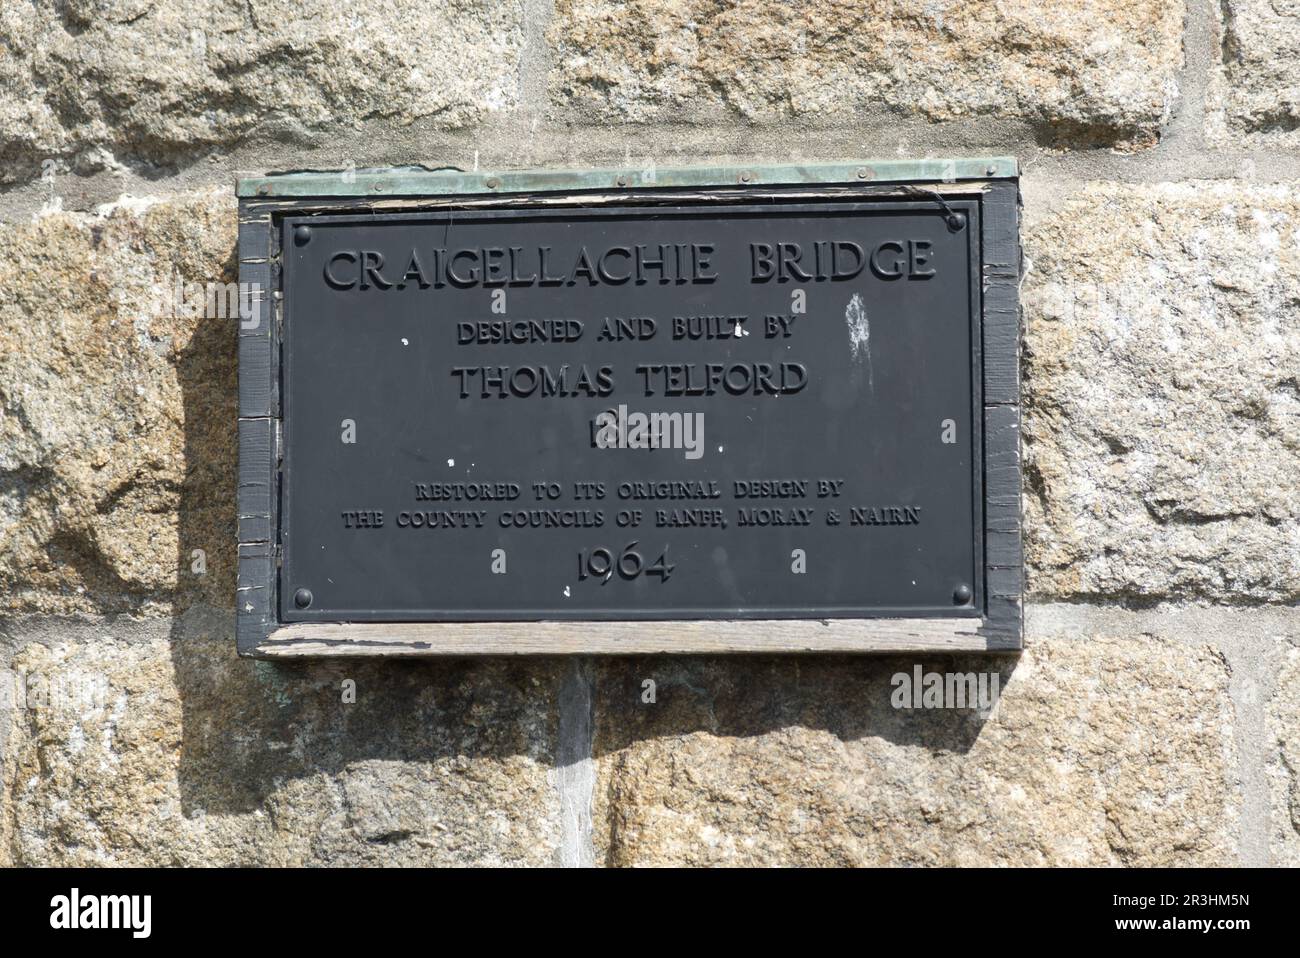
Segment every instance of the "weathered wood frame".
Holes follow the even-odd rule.
[[[878,161],[803,166],[500,172],[401,170],[282,174],[239,180],[239,279],[254,291],[251,314],[240,317],[237,639],[240,654],[261,657],[703,653],[1017,651],[1022,645],[1022,580],[1018,290],[1020,271],[1018,170],[1014,158]],[[282,438],[280,331],[283,326],[278,222],[283,216],[477,207],[564,207],[635,203],[750,202],[776,196],[792,199],[917,197],[978,199],[981,204],[982,365],[984,529],[984,610],[980,618],[886,618],[795,620],[588,621],[281,624],[278,618],[279,505]]]

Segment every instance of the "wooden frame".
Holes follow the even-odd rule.
[[[1019,429],[1019,192],[1015,159],[981,159],[865,162],[803,166],[477,173],[403,170],[273,175],[239,181],[239,279],[253,293],[251,313],[240,316],[237,640],[240,654],[261,657],[716,653],[1017,651],[1022,643],[1021,475]],[[618,203],[749,202],[777,196],[784,198],[881,197],[978,199],[981,205],[984,607],[980,618],[897,618],[788,620],[590,621],[281,624],[277,611],[281,428],[280,378],[281,278],[279,266],[280,218],[291,215],[486,207],[588,206]]]

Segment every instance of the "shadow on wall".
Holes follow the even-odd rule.
[[[612,660],[599,666],[595,697],[594,750],[598,756],[613,753],[646,739],[687,735],[698,730],[725,737],[761,736],[790,727],[827,731],[842,741],[877,738],[898,746],[915,746],[934,752],[967,753],[975,743],[988,719],[988,712],[970,708],[913,708],[905,691],[915,687],[916,672],[985,675],[984,688],[995,696],[1009,684],[1019,656],[924,655],[884,656],[744,656],[729,658],[633,658]],[[654,682],[655,703],[646,702],[646,679]],[[895,700],[907,702],[907,707],[895,707]]]
[[[941,656],[831,657],[776,656],[612,658],[579,663],[567,658],[423,660],[323,660],[287,663],[241,659],[235,655],[231,590],[222,611],[198,605],[176,618],[171,637],[173,666],[181,701],[180,791],[185,816],[262,811],[287,784],[323,775],[347,793],[358,765],[393,762],[418,779],[453,773],[481,791],[510,789],[509,766],[549,769],[595,754],[599,758],[646,739],[679,737],[702,731],[720,737],[762,736],[794,725],[826,731],[844,740],[878,737],[896,744],[963,754],[973,746],[986,720],[970,709],[900,710],[891,706],[891,677],[922,664],[927,671],[995,672],[1004,690],[1016,659]],[[186,477],[180,501],[179,568],[189,571],[193,548],[205,548],[210,571],[229,582],[235,564],[236,332],[230,320],[202,321],[177,366],[183,397]],[[568,698],[570,711],[590,703],[590,721],[559,716],[562,689],[578,673],[591,695]],[[354,795],[359,802],[388,800],[371,789]],[[200,541],[215,527],[229,531],[221,542]],[[399,778],[378,778],[380,790],[405,787]],[[646,678],[656,684],[655,703],[643,702]],[[370,839],[383,842],[393,835],[379,824]],[[344,703],[347,682],[355,683],[355,703]],[[222,281],[236,278],[233,254]]]

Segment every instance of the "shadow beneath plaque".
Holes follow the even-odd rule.
[[[387,782],[408,792],[436,786],[437,773],[493,780],[497,770],[484,768],[484,760],[495,766],[518,756],[529,757],[543,771],[553,766],[555,733],[555,685],[545,664],[522,662],[473,662],[464,660],[312,662],[284,663],[237,659],[228,616],[218,620],[228,628],[208,630],[201,614],[190,614],[172,653],[182,702],[182,741],[179,780],[185,815],[272,811],[276,802],[310,803],[310,796],[293,792],[294,781],[316,779],[311,788],[343,795],[353,817],[365,817],[370,811],[346,797],[357,785],[380,807],[389,799],[373,794],[376,782]],[[485,807],[505,797],[484,794]],[[355,702],[345,700],[355,688]]]
[[[875,737],[899,746],[918,746],[934,752],[967,753],[989,720],[988,709],[913,707],[925,703],[926,674],[973,675],[988,704],[1007,689],[1019,656],[915,654],[882,656],[804,655],[689,658],[651,657],[606,660],[595,669],[593,753],[598,757],[619,751],[642,740],[704,732],[721,737],[751,738],[794,727],[825,731],[844,742]],[[646,680],[654,682],[654,703],[646,702]]]

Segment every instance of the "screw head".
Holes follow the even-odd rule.
[[[500,185],[500,180],[496,177],[489,177],[486,181],[486,186],[490,189],[497,189]]]
[[[872,178],[872,171],[867,167],[859,167],[856,174],[859,179],[867,180]]]
[[[739,174],[739,178],[740,182],[744,183],[748,183],[753,179],[753,174],[749,171],[744,171]]]
[[[951,232],[958,232],[964,228],[966,224],[966,219],[965,215],[959,212],[953,212],[946,218],[948,227]]]
[[[954,604],[961,605],[965,605],[971,602],[973,598],[973,593],[971,587],[967,584],[963,583],[954,588],[953,597]]]
[[[305,609],[311,604],[313,597],[311,591],[304,588],[300,588],[295,592],[294,599],[295,605],[299,608]]]
[[[271,184],[262,183],[257,188],[257,193],[260,195],[269,195],[271,192]]]
[[[628,179],[626,175],[619,175],[617,179],[617,185],[620,187],[626,187],[628,184]]]
[[[299,246],[305,245],[310,241],[312,234],[311,227],[304,225],[298,225],[294,231],[294,237],[295,243]]]

